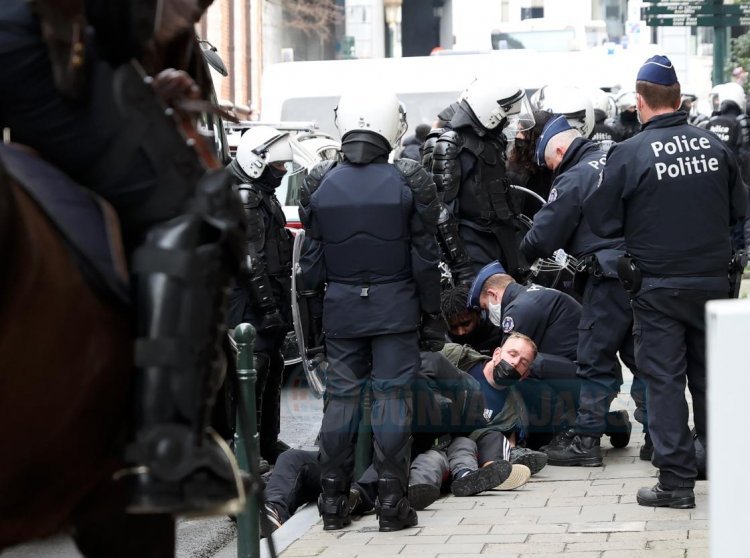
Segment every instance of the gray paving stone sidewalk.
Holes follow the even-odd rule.
[[[636,489],[654,484],[656,469],[649,463],[638,460],[638,451],[643,437],[634,431],[631,446],[616,450],[605,441],[605,466],[600,468],[569,468],[548,466],[523,487],[514,491],[492,491],[473,497],[457,498],[449,494],[419,514],[419,526],[396,533],[378,533],[376,516],[368,515],[341,531],[325,532],[319,522],[279,555],[285,557],[364,557],[417,556],[421,558],[463,558],[487,556],[502,558],[539,558],[564,554],[570,558],[638,558],[642,556],[665,558],[694,558],[708,556],[707,482],[699,482],[696,488],[696,508],[691,510],[660,509],[639,506],[635,500]]]

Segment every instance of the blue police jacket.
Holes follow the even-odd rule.
[[[502,319],[501,326],[505,335],[515,331],[530,337],[536,344],[539,352],[565,357],[571,360],[577,360],[578,327],[581,316],[581,305],[569,295],[556,290],[533,284],[528,286],[511,283],[505,289],[502,299]]]
[[[656,116],[648,121],[639,134],[612,147],[608,154],[600,185],[584,203],[584,214],[594,233],[607,238],[624,236],[627,249],[637,262],[645,277],[726,277],[728,264],[731,254],[730,227],[746,213],[746,195],[734,155],[714,134],[688,124],[686,113],[679,111]]]
[[[349,338],[415,331],[419,325],[422,311],[439,312],[439,282],[436,240],[429,236],[417,238],[414,232],[420,225],[412,193],[403,175],[392,165],[386,163],[358,164],[343,162],[327,172],[310,198],[311,215],[310,222],[311,233],[322,246],[322,259],[327,286],[324,299],[323,326],[326,336]],[[434,308],[426,307],[419,295],[434,290]],[[431,243],[425,252],[414,246],[421,241]]]
[[[576,138],[570,145],[561,162],[546,205],[535,214],[532,228],[526,235],[521,244],[521,249],[529,261],[550,256],[559,248],[578,259],[605,249],[625,250],[623,238],[606,239],[598,236],[593,233],[588,223],[583,217],[583,204],[587,197],[596,189],[606,156],[598,147],[596,143],[584,138]]]

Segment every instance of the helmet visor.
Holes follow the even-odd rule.
[[[535,124],[532,108],[528,99],[525,94],[523,97],[515,102],[506,114],[507,122],[503,130],[506,137],[512,142],[518,133],[530,130]]]

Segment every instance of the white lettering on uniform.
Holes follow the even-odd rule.
[[[712,149],[709,138],[693,136],[689,138],[684,134],[679,136],[675,134],[668,142],[656,141],[651,142],[651,147],[655,157],[659,159],[664,155],[682,155],[675,157],[665,157],[665,161],[657,161],[654,165],[658,180],[662,180],[665,176],[671,178],[718,171],[719,163],[717,158],[707,158],[705,153],[699,152]]]
[[[594,168],[596,170],[600,170],[601,167],[605,166],[606,162],[606,155],[604,155],[597,161],[589,161],[588,164]]]

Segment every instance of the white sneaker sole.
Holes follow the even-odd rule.
[[[518,464],[513,464],[510,476],[501,484],[493,490],[513,490],[518,488],[527,483],[531,476],[531,472],[528,466]]]

